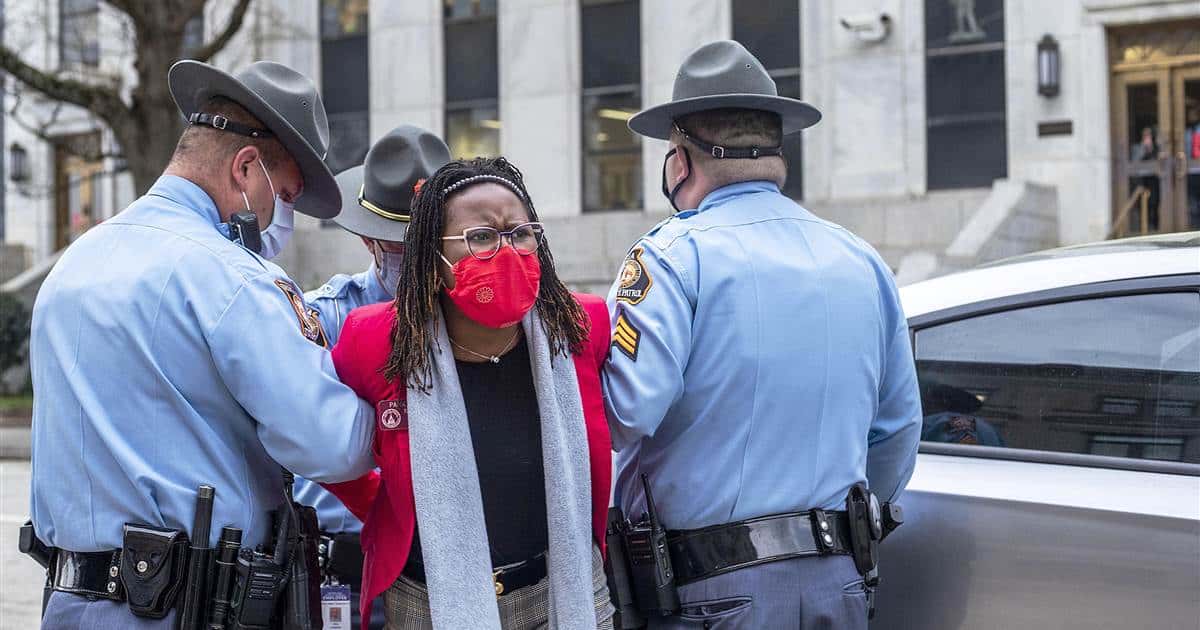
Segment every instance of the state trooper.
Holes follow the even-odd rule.
[[[203,63],[181,60],[169,72],[170,93],[189,122],[165,171],[148,192],[119,214],[88,231],[64,252],[36,297],[31,334],[31,356],[34,396],[31,509],[38,539],[56,550],[53,588],[43,617],[43,628],[175,628],[181,566],[162,567],[170,558],[149,554],[136,564],[137,577],[120,559],[130,540],[125,523],[187,532],[194,520],[198,485],[215,487],[211,535],[200,544],[216,545],[222,524],[242,529],[243,548],[270,542],[272,509],[285,503],[283,467],[319,481],[353,480],[372,469],[373,410],[337,379],[320,319],[285,272],[269,260],[288,242],[294,211],[330,219],[341,206],[340,191],[323,159],[328,147],[328,123],[320,95],[310,79],[276,62],[255,62],[234,76]],[[131,582],[150,591],[153,619],[126,597]],[[254,251],[254,222],[263,226],[260,249]]]
[[[845,229],[818,218],[779,192],[788,175],[782,149],[783,137],[817,123],[821,114],[807,103],[780,96],[760,61],[735,41],[718,41],[700,47],[686,58],[676,77],[672,102],[641,111],[628,122],[633,132],[668,142],[661,187],[676,213],[635,242],[608,297],[613,328],[612,353],[602,376],[617,462],[615,501],[630,521],[649,511],[643,484],[650,488],[659,523],[665,528],[677,604],[661,595],[649,620],[650,628],[867,628],[869,587],[868,544],[882,537],[872,533],[866,484],[883,501],[896,499],[913,471],[921,425],[921,410],[907,326],[889,268],[869,245]]]
[[[372,256],[372,262],[365,271],[352,275],[336,274],[324,285],[305,294],[306,301],[318,312],[330,346],[336,343],[347,313],[360,306],[393,300],[397,289],[413,198],[427,178],[450,159],[448,146],[434,134],[413,125],[402,125],[384,136],[372,146],[365,158],[365,164],[347,169],[335,177],[342,194],[342,207],[334,222],[347,231],[358,236]],[[362,575],[361,522],[335,497],[317,484],[297,477],[295,491],[297,501],[315,508],[327,547],[326,577],[351,587],[350,611],[353,617],[353,627],[358,629],[358,601]],[[381,597],[372,610],[371,629],[382,628],[384,623]]]

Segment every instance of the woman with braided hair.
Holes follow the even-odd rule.
[[[551,628],[564,630],[612,628],[612,614],[601,559],[611,476],[611,446],[598,376],[609,347],[609,320],[604,302],[596,296],[572,294],[557,277],[551,253],[519,170],[502,157],[449,162],[420,184],[405,242],[406,252],[395,302],[359,308],[348,316],[332,356],[341,379],[377,409],[373,451],[380,471],[352,482],[327,485],[363,521],[362,542],[365,556],[361,607],[383,594],[388,628],[481,629]]]

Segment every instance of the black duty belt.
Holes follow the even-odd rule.
[[[536,584],[546,577],[547,573],[546,553],[544,552],[528,560],[499,567],[493,568],[493,578],[496,595],[503,595],[528,586]],[[425,583],[425,569],[423,563],[415,560],[409,561],[403,571],[403,575],[420,583]]]
[[[323,532],[322,537],[327,540],[326,544],[329,545],[329,556],[327,570],[327,575],[336,576],[340,583],[356,585],[360,584],[362,580],[363,557],[360,534],[354,533],[344,533],[338,534]]]
[[[54,554],[53,567],[53,590],[95,598],[100,598],[120,602],[125,601],[125,592],[120,578],[121,550],[94,552],[74,552],[57,549]]]
[[[774,515],[699,529],[669,531],[667,541],[677,584],[685,584],[750,566],[799,557],[850,553],[849,523],[845,512],[814,511]]]

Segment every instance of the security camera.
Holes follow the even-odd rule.
[[[841,25],[858,39],[863,42],[870,43],[877,43],[882,41],[890,35],[892,18],[884,12],[878,14],[865,14],[843,17],[839,19]]]

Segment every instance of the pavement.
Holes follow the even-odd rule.
[[[13,459],[29,460],[30,456],[30,426],[10,426],[0,425],[0,460]]]
[[[40,565],[18,551],[18,540],[19,528],[29,516],[30,462],[26,460],[0,460],[0,630],[27,630],[37,628],[40,624],[41,600],[45,574]],[[0,445],[8,446],[9,440],[14,434],[3,430],[12,427],[0,427]],[[28,427],[24,439],[28,442]]]

